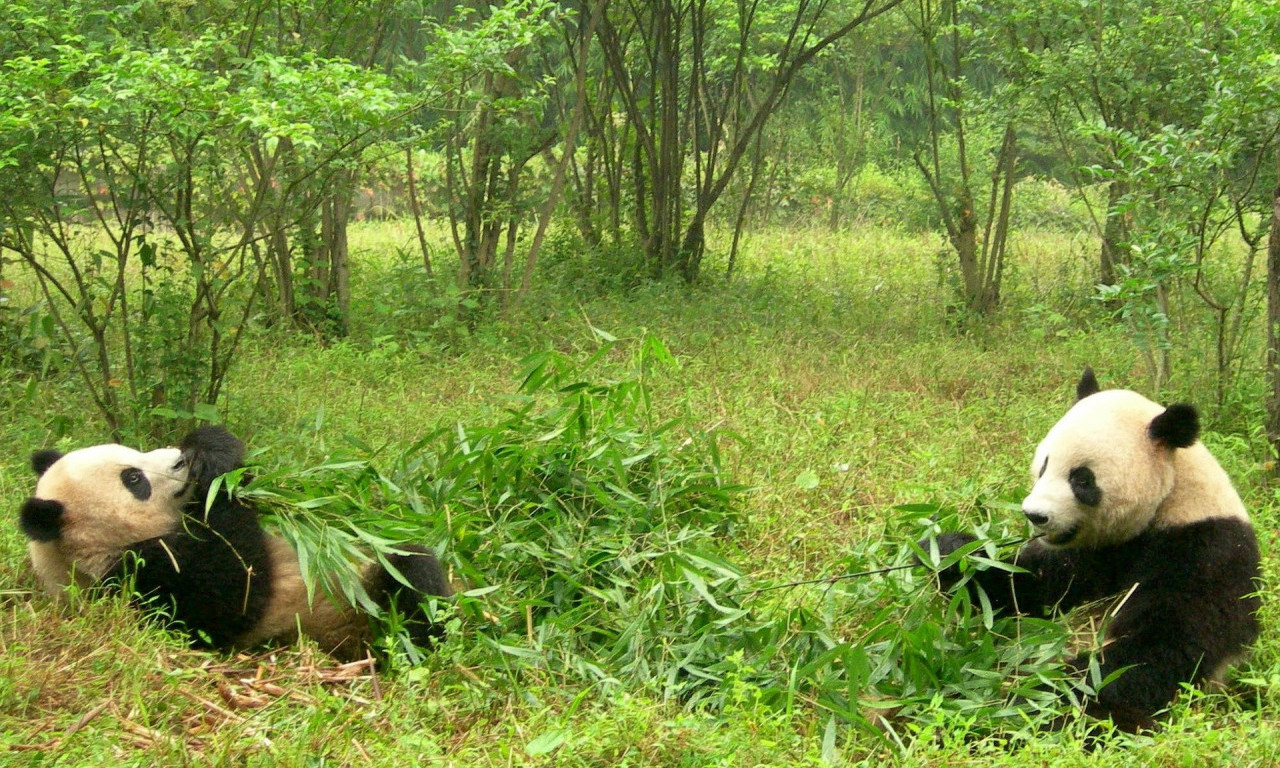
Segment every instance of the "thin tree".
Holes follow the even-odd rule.
[[[1266,403],[1268,416],[1267,433],[1273,452],[1280,452],[1280,184],[1274,190],[1270,233],[1268,241],[1267,276],[1267,336],[1266,369],[1271,391]],[[1277,173],[1280,178],[1280,149],[1277,153]]]
[[[633,227],[656,275],[678,274],[691,283],[698,278],[706,246],[705,229],[709,214],[757,144],[757,138],[782,103],[797,74],[825,50],[861,26],[900,4],[903,0],[863,0],[849,6],[822,0],[799,0],[782,20],[760,0],[741,0],[734,5],[732,23],[718,23],[725,7],[702,0],[662,0],[655,2],[611,5],[601,23],[600,44],[617,103],[596,103],[594,125],[603,126],[606,116],[620,107],[635,135],[632,149]],[[693,162],[693,190],[687,190],[685,162]]]
[[[958,262],[961,278],[960,293],[966,309],[983,315],[997,308],[999,301],[1017,160],[1017,134],[1012,119],[1006,119],[991,171],[985,210],[977,208],[975,152],[970,135],[976,119],[968,108],[974,97],[967,91],[965,71],[968,52],[963,39],[956,0],[944,0],[936,6],[932,0],[919,0],[916,22],[925,46],[926,147],[913,153],[913,161],[929,186]],[[944,155],[949,162],[944,168]]]

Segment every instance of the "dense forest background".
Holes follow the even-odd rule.
[[[417,649],[390,631],[367,662],[340,667],[308,645],[211,655],[144,621],[122,600],[52,601],[37,594],[17,526],[0,526],[0,765],[872,765],[1273,765],[1280,748],[1280,619],[1267,591],[1276,571],[1280,316],[1280,4],[1258,0],[785,0],[615,0],[434,3],[392,0],[7,0],[0,12],[0,500],[14,511],[31,492],[30,451],[115,441],[146,447],[173,443],[196,422],[225,422],[250,445],[249,469],[227,479],[295,547],[321,592],[352,595],[353,566],[410,541],[435,547],[459,589],[442,611],[451,633],[437,649]],[[1026,538],[1019,506],[1034,445],[1065,409],[1085,363],[1112,385],[1199,406],[1204,440],[1233,478],[1253,516],[1264,558],[1263,637],[1224,691],[1182,693],[1158,735],[1109,734],[1073,714],[1092,683],[1066,678],[1060,661],[1097,632],[1093,618],[1013,621],[935,589],[927,540],[945,528],[973,531],[982,543],[952,558],[979,569]]]
[[[0,28],[0,165],[1,327],[10,363],[54,354],[69,361],[115,434],[166,429],[150,421],[215,405],[241,336],[251,324],[284,326],[332,340],[349,332],[351,304],[349,225],[359,219],[398,217],[414,222],[417,241],[400,247],[419,267],[402,276],[445,317],[464,323],[525,301],[568,255],[624,285],[655,278],[706,284],[733,279],[743,234],[770,225],[854,229],[885,225],[940,234],[938,263],[961,323],[998,311],[1005,276],[1019,265],[1009,249],[1011,232],[1054,225],[1088,240],[1096,253],[1095,296],[1132,330],[1158,390],[1171,375],[1177,329],[1189,315],[1209,323],[1211,337],[1192,359],[1210,364],[1223,402],[1243,364],[1262,365],[1243,341],[1257,314],[1276,180],[1278,18],[1271,3],[896,2],[725,2],[440,4],[409,2],[22,2],[7,5]]]

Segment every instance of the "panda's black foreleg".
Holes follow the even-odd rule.
[[[371,597],[384,608],[396,607],[414,643],[426,648],[444,636],[444,625],[432,620],[422,604],[427,597],[448,597],[453,593],[442,565],[430,549],[415,545],[404,545],[399,547],[403,554],[391,554],[386,559],[408,583],[407,586],[384,569],[380,569],[370,590]]]
[[[136,604],[145,611],[162,618],[165,625],[185,633],[197,647],[228,648],[236,632],[248,629],[249,621],[241,607],[247,602],[239,593],[249,594],[247,585],[224,591],[211,589],[205,577],[209,572],[209,565],[219,559],[206,543],[181,532],[140,542],[122,553],[107,581],[113,586],[128,590]],[[232,577],[238,573],[242,584],[246,580],[245,572],[241,567],[233,571],[221,567],[217,575],[229,587],[237,583]]]
[[[972,571],[965,586],[973,600],[979,599],[975,590],[980,587],[997,615],[1018,614],[1046,617],[1056,610],[1065,610],[1106,595],[1111,585],[1105,574],[1107,569],[1094,567],[1082,561],[1089,556],[1076,551],[1049,548],[1033,540],[1021,549],[1012,561],[1020,570],[1012,572],[994,568]],[[944,557],[976,539],[972,534],[954,532],[940,535],[937,539],[939,554]],[[939,583],[944,591],[950,591],[962,580],[963,574],[957,563],[937,572]]]
[[[1009,573],[995,569],[972,572],[968,581],[964,581],[964,586],[971,599],[976,602],[978,598],[976,589],[980,588],[987,596],[994,611],[998,614],[1009,612],[1013,605],[1012,595],[1014,588]],[[973,534],[958,532],[946,532],[936,537],[936,544],[939,558],[945,558],[961,548],[977,540]],[[941,591],[949,593],[961,583],[965,574],[958,563],[938,570],[935,574]],[[927,540],[921,540],[917,545],[927,552],[931,543]]]
[[[274,566],[267,549],[266,537],[259,525],[255,510],[222,499],[213,505],[205,519],[187,518],[181,530],[135,544],[122,553],[114,574],[122,585],[132,589],[141,603],[158,609],[198,644],[230,649],[237,637],[252,630],[267,609],[272,596]]]
[[[1246,643],[1232,621],[1222,618],[1247,609],[1250,602],[1228,596],[1220,600],[1207,593],[1188,600],[1187,590],[1138,585],[1113,610],[1096,660],[1101,680],[1118,673],[1115,679],[1096,692],[1087,706],[1087,712],[1095,717],[1111,719],[1119,729],[1132,732],[1154,728],[1155,716],[1170,705],[1183,685],[1200,683],[1213,677],[1222,666],[1242,651]],[[1082,655],[1072,665],[1083,671],[1090,660]]]
[[[1066,665],[1068,669],[1074,671],[1081,681],[1088,683],[1093,692],[1085,701],[1085,714],[1100,720],[1110,720],[1118,730],[1130,733],[1153,730],[1156,726],[1155,716],[1170,704],[1182,682],[1189,679],[1194,669],[1188,670],[1185,677],[1174,670],[1188,666],[1179,662],[1177,650],[1169,647],[1165,653],[1148,646],[1137,655],[1120,645],[1113,644],[1097,658],[1097,669],[1093,670],[1095,657],[1092,653],[1081,654]],[[1116,658],[1124,658],[1130,663],[1120,664]],[[1101,683],[1118,673],[1116,677],[1100,687]]]

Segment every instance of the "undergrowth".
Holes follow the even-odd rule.
[[[445,425],[400,452],[376,448],[350,436],[319,465],[260,471],[236,492],[271,509],[271,522],[293,542],[313,583],[352,599],[363,599],[353,563],[394,552],[399,541],[421,540],[437,548],[461,588],[450,610],[453,639],[432,656],[392,633],[383,646],[394,666],[459,664],[491,688],[511,690],[548,682],[615,695],[640,689],[695,710],[722,712],[744,700],[782,717],[816,711],[824,720],[828,748],[842,729],[852,726],[899,750],[946,725],[968,722],[974,735],[1027,740],[1047,719],[1060,717],[1074,705],[1058,667],[1068,635],[1056,622],[998,620],[960,591],[946,601],[937,598],[929,569],[915,566],[917,556],[939,568],[971,556],[975,567],[991,567],[996,547],[989,537],[944,559],[901,543],[862,542],[823,579],[781,584],[749,576],[741,565],[736,533],[747,488],[734,483],[723,470],[720,443],[734,436],[697,428],[688,417],[660,418],[648,382],[658,369],[678,365],[661,341],[650,335],[637,342],[621,377],[605,378],[602,363],[622,354],[617,340],[600,331],[598,350],[583,361],[551,350],[530,355],[522,363],[519,388],[493,423]],[[936,532],[938,518],[954,521],[956,512],[930,503],[897,508],[902,520],[926,536]]]

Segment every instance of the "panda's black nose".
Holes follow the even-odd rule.
[[[1025,516],[1033,525],[1040,526],[1044,525],[1049,520],[1048,515],[1039,512],[1031,511],[1024,511]]]

